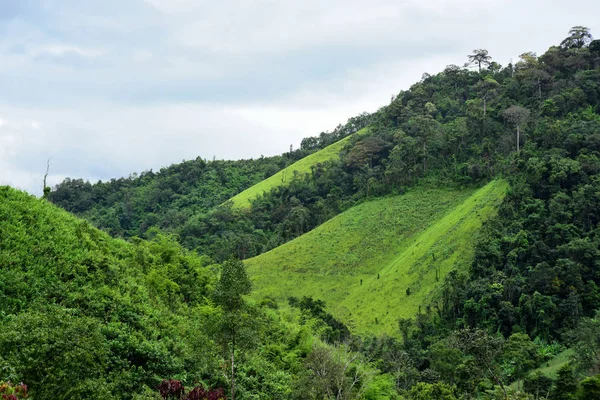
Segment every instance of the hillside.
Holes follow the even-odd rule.
[[[180,379],[187,388],[200,384],[205,387],[227,387],[228,379],[221,367],[227,362],[222,355],[221,308],[211,301],[218,279],[214,272],[218,266],[207,266],[208,260],[183,249],[169,237],[154,231],[152,241],[136,240],[130,242],[113,238],[52,204],[11,188],[0,186],[0,393],[8,396],[4,382],[25,382],[33,399],[157,399],[157,385],[164,379]],[[237,392],[241,398],[257,395],[261,398],[286,398],[291,392],[295,374],[303,369],[300,356],[309,353],[315,340],[309,330],[288,321],[283,325],[276,314],[248,305],[257,332],[247,346],[238,346],[254,362],[237,366]],[[286,362],[261,356],[264,345],[286,348]],[[260,387],[256,386],[255,379],[261,379]],[[275,338],[272,332],[284,333]]]
[[[572,27],[567,38],[541,55],[526,51],[515,64],[500,67],[483,48],[467,55],[472,67],[451,65],[403,90],[367,119],[360,137],[349,137],[311,161],[307,157],[296,180],[283,175],[260,183],[255,191],[235,201],[225,201],[244,178],[245,170],[259,183],[275,169],[254,165],[246,169],[224,164],[173,166],[157,180],[148,176],[66,190],[65,205],[83,205],[95,211],[84,216],[114,236],[142,235],[126,241],[114,239],[48,204],[7,189],[0,192],[0,268],[0,372],[0,380],[26,380],[37,386],[48,369],[57,388],[78,369],[84,370],[72,393],[90,390],[130,393],[135,388],[150,389],[162,375],[225,386],[230,364],[223,355],[223,337],[213,328],[228,325],[245,338],[227,343],[258,348],[231,351],[244,354],[238,366],[240,398],[316,399],[333,398],[387,398],[426,399],[437,393],[446,400],[511,398],[505,390],[569,346],[574,360],[557,370],[556,381],[545,381],[552,399],[570,398],[600,384],[600,376],[580,382],[578,378],[600,372],[600,45],[585,26]],[[236,267],[241,279],[230,279],[229,305],[245,307],[221,319],[223,308],[215,306],[213,285],[221,268],[213,263]],[[68,364],[45,363],[72,348],[63,337],[89,338],[77,332],[91,332],[83,365],[68,352]],[[348,135],[334,135],[321,141],[303,140],[301,152],[313,153]],[[255,284],[254,301],[246,304],[235,290],[250,291],[243,265],[243,259]],[[372,382],[392,395],[368,394],[362,382]],[[62,344],[49,354],[37,351],[54,342]],[[196,166],[208,173],[197,180]],[[64,398],[59,393],[35,398]],[[135,187],[137,180],[154,183]],[[177,191],[182,184],[190,196]],[[32,353],[35,367],[29,368]]]
[[[189,216],[208,211],[243,190],[261,181],[270,175],[275,173],[305,154],[301,150],[293,154],[246,160],[227,161],[223,160],[206,161],[200,157],[164,168],[156,172],[146,170],[140,174],[135,173],[128,177],[93,184],[79,179],[67,179],[58,185],[49,193],[48,200],[73,213],[92,221],[96,226],[104,229],[114,236],[124,237],[141,236],[151,227],[159,227],[166,231],[175,231]]]
[[[311,296],[325,301],[333,312],[358,333],[370,332],[395,334],[398,317],[412,317],[422,305],[429,303],[437,281],[441,281],[450,270],[466,268],[473,259],[474,242],[473,237],[483,222],[493,216],[507,189],[506,181],[497,180],[476,191],[426,188],[416,188],[401,196],[394,196],[367,202],[348,210],[306,234],[273,250],[246,261],[249,272],[256,286],[255,296],[271,296],[283,302],[289,296]],[[410,287],[410,296],[405,294]]]
[[[177,374],[186,363],[190,372],[199,376],[207,368],[188,357],[210,344],[206,337],[197,341],[189,335],[193,325],[183,319],[184,315],[192,315],[190,306],[197,305],[210,293],[209,285],[213,278],[204,260],[182,250],[178,245],[159,235],[155,241],[130,243],[112,238],[83,221],[47,202],[6,187],[0,187],[0,320],[3,328],[0,334],[0,363],[3,374],[1,379],[26,382],[35,398],[116,398],[127,392],[134,393],[155,385],[161,378]]]
[[[303,158],[266,179],[254,185],[231,198],[230,200],[236,208],[246,208],[250,206],[250,201],[278,187],[288,185],[297,174],[309,174],[312,169],[325,162],[330,161],[339,160],[339,153],[352,139],[367,134],[369,131],[368,127],[363,129]]]

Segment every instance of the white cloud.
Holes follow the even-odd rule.
[[[139,49],[132,52],[132,60],[136,62],[145,62],[151,60],[153,57],[153,53],[147,50],[141,49]]]
[[[76,55],[81,57],[90,58],[96,58],[106,54],[100,50],[87,48],[71,45],[49,45],[41,47],[32,49],[29,54],[33,56],[48,55],[57,57],[69,55]]]
[[[3,89],[0,93],[0,183],[8,182],[39,194],[46,160],[52,157],[51,182],[64,178],[108,179],[201,156],[205,158],[247,158],[280,153],[307,136],[330,129],[363,111],[373,111],[389,102],[390,97],[419,80],[423,72],[436,73],[449,64],[462,64],[473,48],[485,48],[503,65],[528,49],[542,54],[548,46],[561,42],[572,25],[586,25],[600,37],[600,4],[591,0],[583,0],[566,12],[563,0],[502,1],[478,0],[340,0],[322,1],[234,0],[222,2],[203,0],[109,0],[48,2],[32,0],[32,12],[1,23],[3,30],[0,48]]]

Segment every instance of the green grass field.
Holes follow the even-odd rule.
[[[474,237],[484,221],[494,214],[507,189],[507,182],[496,180],[479,189],[460,190],[420,187],[400,196],[389,197],[364,203],[341,214],[308,233],[296,239],[246,262],[255,286],[254,297],[271,296],[283,304],[289,296],[312,296],[326,301],[330,312],[345,322],[355,333],[395,333],[398,317],[414,317],[420,305],[430,302],[436,286],[436,268],[439,282],[452,269],[466,267],[472,260],[474,248]],[[408,287],[411,295],[405,294]]]
[[[255,198],[271,190],[276,187],[288,184],[291,182],[295,174],[303,174],[311,172],[311,167],[330,160],[338,159],[340,152],[353,136],[359,136],[368,133],[370,128],[363,128],[363,129],[332,144],[323,149],[312,154],[294,163],[268,178],[234,196],[230,200],[235,208],[246,208],[250,206],[250,200]]]

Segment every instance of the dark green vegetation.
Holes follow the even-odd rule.
[[[160,377],[185,372],[201,377],[211,369],[211,354],[205,350],[210,340],[202,326],[218,310],[202,308],[214,279],[205,259],[189,254],[164,235],[158,234],[151,242],[137,241],[130,243],[115,239],[50,204],[5,187],[0,187],[0,264],[2,268],[0,279],[0,307],[3,327],[0,333],[0,361],[5,379],[27,382],[33,398],[112,398],[154,386]]]
[[[517,64],[500,67],[483,48],[469,56],[477,69],[448,66],[442,73],[424,78],[372,115],[359,116],[332,133],[305,139],[300,150],[279,158],[240,162],[191,162],[173,166],[158,174],[93,185],[67,180],[47,196],[51,201],[79,214],[110,233],[130,240],[113,239],[46,203],[2,188],[0,239],[0,319],[0,379],[25,380],[36,398],[123,397],[142,396],[165,378],[181,379],[186,386],[231,387],[234,375],[239,398],[405,398],[409,399],[506,398],[593,399],[600,383],[600,293],[600,46],[583,27],[574,27],[564,41],[540,56],[525,52]],[[264,182],[243,203],[222,202],[302,157],[340,140],[339,153],[317,158],[283,184]],[[248,298],[243,265],[230,257],[245,258],[258,290]]]
[[[343,374],[347,368],[359,368],[361,376],[373,375],[374,368],[317,340],[324,323],[306,314],[299,325],[297,316],[286,321],[271,308],[247,303],[242,297],[250,289],[243,265],[238,261],[224,262],[222,274],[216,275],[220,268],[208,265],[209,260],[184,250],[168,236],[156,232],[150,241],[114,239],[85,222],[48,203],[6,187],[0,187],[0,263],[2,270],[0,277],[0,379],[4,381],[25,382],[33,399],[74,399],[157,398],[159,382],[165,378],[181,379],[188,388],[200,384],[206,387],[229,387],[231,382],[231,365],[229,361],[235,345],[236,353],[236,391],[240,398],[302,398],[305,389],[299,385],[302,379],[309,379],[311,370],[304,360],[315,351],[330,358],[330,368],[346,368],[338,371],[336,388],[351,393],[383,393],[384,389],[372,387],[370,379],[352,387]]]

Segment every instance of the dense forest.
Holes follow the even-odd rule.
[[[339,399],[600,399],[600,52],[600,44],[585,27],[574,27],[560,45],[549,48],[544,54],[523,53],[517,63],[501,67],[484,48],[472,51],[464,68],[452,64],[436,75],[427,75],[375,113],[356,116],[330,133],[302,140],[301,148],[281,156],[239,161],[195,160],[109,182],[91,183],[68,178],[39,200],[8,188],[0,188],[0,322],[0,381],[27,384],[32,398],[208,398]],[[400,194],[423,185],[459,188],[476,188],[501,176],[510,186],[496,216],[487,221],[475,239],[475,255],[468,269],[456,269],[440,282],[438,294],[412,318],[399,318],[396,335],[356,335],[322,299],[290,297],[285,305],[267,297],[250,301],[252,285],[241,260],[262,254],[300,236],[354,206],[375,198]],[[227,199],[303,157],[346,137],[350,138],[339,159],[327,161],[252,200],[249,208],[236,207]],[[0,386],[0,392],[23,399],[25,387],[8,383]],[[58,206],[90,221],[84,221],[58,210]],[[366,134],[354,134],[367,126]]]

